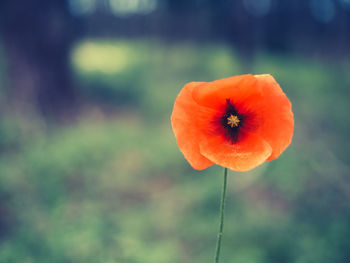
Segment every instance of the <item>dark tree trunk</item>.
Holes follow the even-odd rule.
[[[69,14],[66,1],[62,0],[30,0],[26,1],[14,0],[3,0],[0,4],[0,23],[5,52],[8,67],[8,73],[10,86],[8,90],[9,102],[10,106],[17,110],[34,110],[38,111],[46,117],[51,118],[61,117],[72,113],[76,107],[77,98],[71,81],[69,61],[69,51],[73,41],[75,24],[73,19]]]

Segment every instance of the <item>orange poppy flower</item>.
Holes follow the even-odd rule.
[[[294,126],[294,120],[290,102],[274,78],[270,74],[260,75],[253,75],[247,74],[209,82],[192,82],[185,85],[178,96],[175,102],[171,119],[172,126],[179,148],[194,169],[201,170],[215,164],[237,171],[246,171],[252,169],[266,161],[270,161],[277,158],[288,146],[291,142]]]

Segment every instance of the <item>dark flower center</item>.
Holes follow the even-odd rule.
[[[231,143],[235,143],[239,140],[241,135],[242,135],[241,129],[244,125],[245,119],[245,115],[242,114],[238,112],[238,111],[230,99],[226,99],[226,102],[225,109],[220,119],[220,124],[221,126],[224,130],[224,135]]]

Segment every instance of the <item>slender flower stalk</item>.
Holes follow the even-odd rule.
[[[223,233],[224,221],[225,200],[226,198],[227,180],[227,176],[228,170],[227,168],[224,168],[224,180],[223,184],[221,200],[220,207],[220,218],[219,231],[217,237],[216,251],[215,256],[215,261],[213,262],[218,263],[219,261],[219,259],[221,247],[221,242]]]

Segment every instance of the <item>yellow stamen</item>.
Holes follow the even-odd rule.
[[[235,127],[239,127],[238,126],[240,122],[239,118],[237,117],[239,116],[233,115],[231,113],[230,117],[227,118],[227,124],[231,126],[231,128]]]

